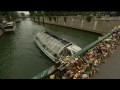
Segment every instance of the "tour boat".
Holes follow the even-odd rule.
[[[61,60],[62,57],[71,56],[81,50],[81,48],[71,42],[70,42],[55,35],[47,31],[44,31],[37,33],[36,38],[35,36],[34,41],[37,45],[43,52],[44,53],[55,63],[58,64],[56,63],[62,62],[62,58]]]
[[[14,22],[19,23],[23,20],[21,18],[17,18],[19,19],[15,19],[17,20]]]
[[[3,28],[4,32],[9,32],[17,30],[16,29],[16,24],[13,22],[8,22],[4,24],[3,23]]]

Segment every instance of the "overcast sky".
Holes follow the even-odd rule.
[[[20,13],[25,13],[27,16],[29,13],[29,11],[17,11]]]

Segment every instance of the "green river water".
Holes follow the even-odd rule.
[[[43,30],[47,30],[46,29],[51,32],[74,43],[75,43],[82,48],[83,48],[91,43],[97,39],[100,35],[98,34],[75,29],[63,27],[53,25],[43,24],[45,25],[41,24],[35,23],[28,18],[27,19],[22,21],[22,22],[17,24],[17,27],[16,32],[4,33],[5,34],[1,37],[0,38],[0,79],[28,79],[33,77],[39,73],[52,66],[53,65],[49,58],[41,51],[33,41],[33,39],[37,33]]]

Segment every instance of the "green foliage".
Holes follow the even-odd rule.
[[[40,11],[38,11],[36,12],[37,16],[43,16],[42,12]]]
[[[97,16],[97,18],[101,18],[101,16]]]
[[[29,11],[31,17],[32,16],[35,14],[35,11]]]
[[[93,16],[86,16],[86,19],[89,23],[91,21],[92,17]]]
[[[51,15],[50,17],[49,15],[49,21],[53,20],[52,19]]]
[[[57,21],[58,24],[58,21],[59,17],[56,17]]]
[[[35,17],[32,18],[35,20]]]
[[[3,16],[9,20],[13,19],[11,20],[13,20],[17,18],[18,18],[18,14],[17,11],[6,11],[8,12],[4,11],[2,12],[0,12],[0,15]]]
[[[8,12],[4,11],[2,12],[0,12],[1,17],[2,16],[4,16],[8,15]]]
[[[33,11],[35,12],[31,11],[30,12],[31,17],[34,13],[34,16],[37,12],[37,15],[42,16],[72,16],[76,15],[74,16],[79,15],[86,15],[84,16],[89,15],[91,14],[95,16],[98,15],[107,15],[111,13],[110,11]]]
[[[56,17],[54,15],[53,19],[56,23]]]
[[[11,12],[11,15],[9,15],[13,18],[12,19],[16,20],[15,19],[19,17],[18,13],[16,12]]]
[[[23,18],[25,15],[25,13],[20,13],[20,14]]]
[[[64,18],[64,22],[66,23],[67,19],[66,15]]]

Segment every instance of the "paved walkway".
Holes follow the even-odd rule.
[[[114,52],[113,54],[110,54],[112,55],[108,58],[107,62],[100,65],[98,74],[96,74],[96,76],[92,79],[120,79],[120,46],[118,46]]]

